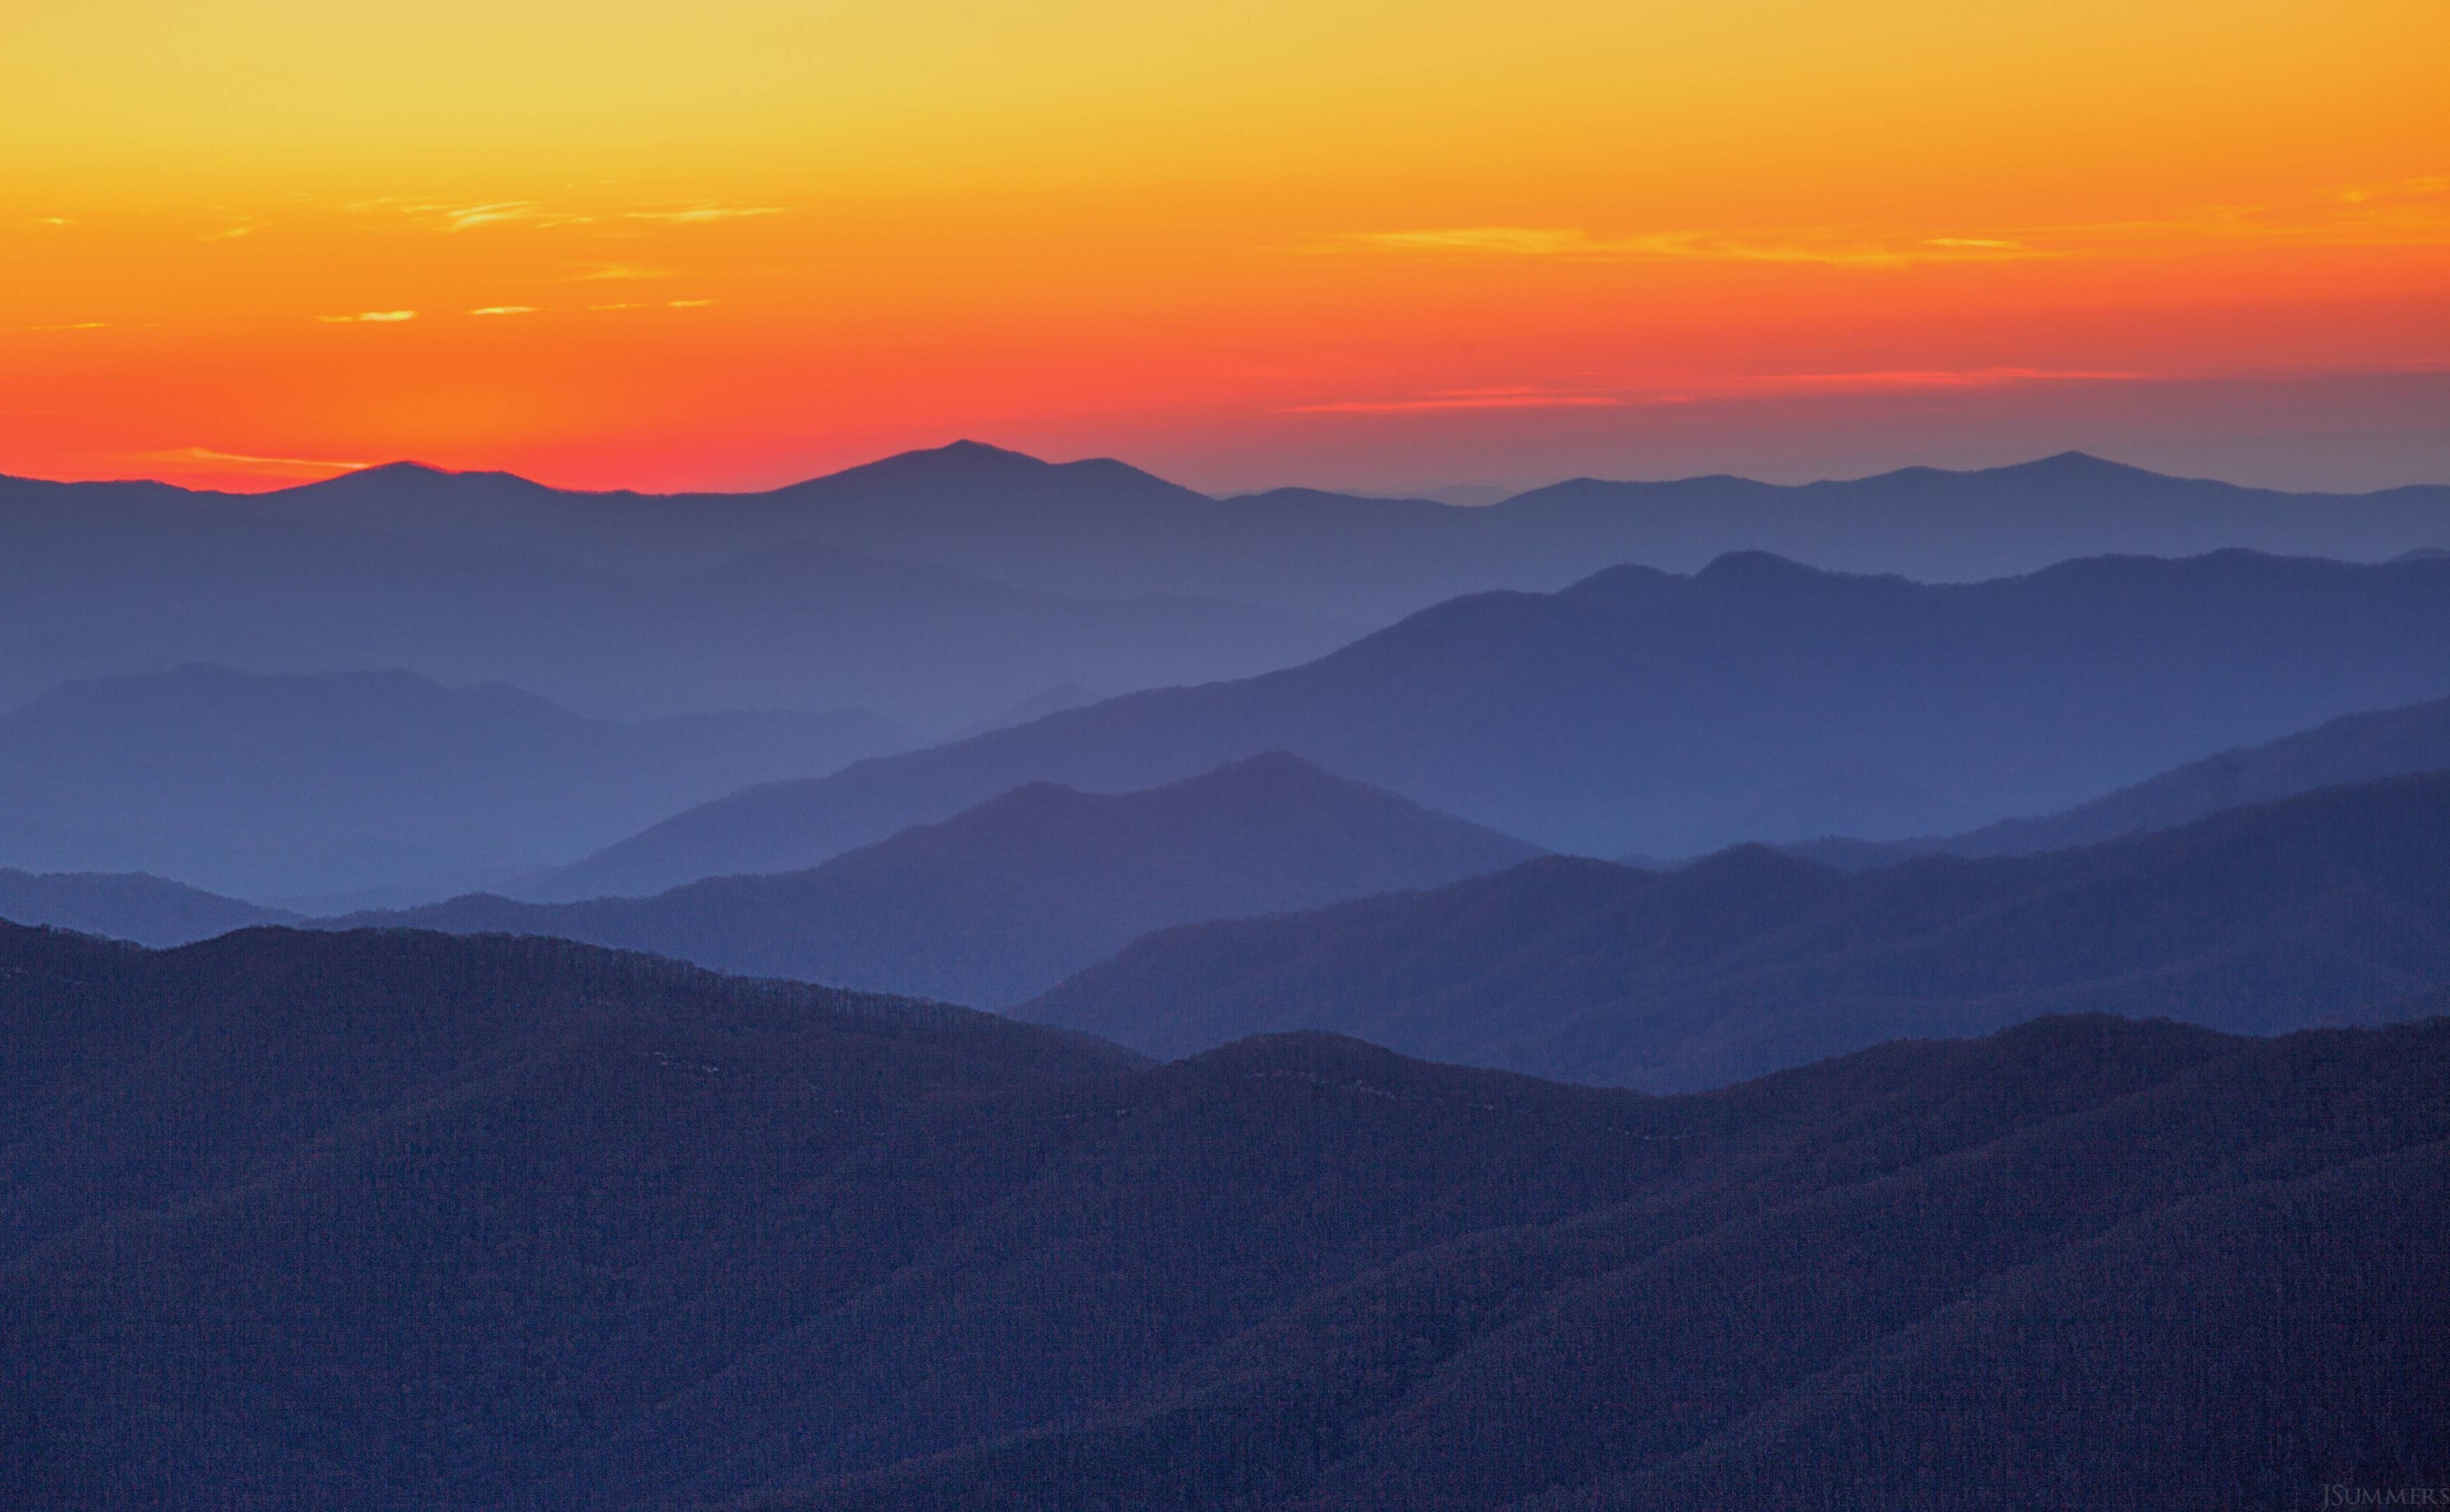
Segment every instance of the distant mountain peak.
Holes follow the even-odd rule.
[[[965,472],[974,470],[1005,473],[1040,473],[1058,465],[1029,454],[964,437],[938,447],[907,450],[831,475],[837,476],[955,469]]]
[[[1742,549],[1721,553],[1701,569],[1696,577],[1701,580],[1722,578],[1801,577],[1820,578],[1840,575],[1762,549]]]
[[[1293,790],[1381,793],[1385,790],[1339,774],[1290,751],[1274,749],[1230,761],[1208,770],[1152,790],[1188,797],[1237,792],[1254,794],[1283,793]]]
[[[906,451],[788,486],[780,492],[822,494],[883,484],[955,485],[967,488],[1002,485],[1036,490],[1059,478],[1100,477],[1156,494],[1205,497],[1113,458],[1090,458],[1056,463],[1025,453],[964,437],[938,447]]]
[[[453,470],[421,461],[403,459],[353,470],[280,492],[296,494],[348,495],[370,490],[430,489],[473,483],[510,487],[537,494],[560,492],[518,475],[501,470]]]
[[[2092,475],[2129,477],[2139,476],[2163,477],[2149,470],[2108,459],[2078,450],[2071,449],[2030,461],[1989,470],[2001,473],[2075,476]]]

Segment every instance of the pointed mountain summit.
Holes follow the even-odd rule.
[[[413,497],[430,504],[450,500],[465,507],[478,502],[496,508],[533,506],[573,492],[554,488],[510,472],[497,470],[453,470],[419,461],[403,459],[352,470],[255,497],[259,500],[328,507],[336,503],[395,505]]]
[[[2095,482],[2114,479],[2127,482],[2173,481],[2171,477],[2131,465],[2113,461],[2078,450],[2068,450],[2031,461],[1971,471],[1971,476],[2012,476],[2057,482]],[[2198,482],[2206,480],[2185,478],[2173,480]]]
[[[2025,461],[1967,469],[1912,466],[1856,479],[1833,479],[1803,486],[1823,490],[1870,489],[1892,484],[1955,489],[2005,486],[2020,491],[2042,490],[2186,486],[2233,487],[2208,480],[2171,476],[2074,449]]]
[[[1151,502],[1180,503],[1206,497],[1116,459],[1099,457],[1060,463],[973,439],[960,439],[943,446],[902,453],[771,491],[777,494],[845,495],[867,491],[912,487],[933,488],[950,485],[1039,491],[1079,483],[1135,490]]]
[[[1024,998],[1162,924],[1269,913],[1388,891],[1429,886],[1496,870],[1536,854],[1536,847],[1335,775],[1292,755],[1272,751],[1148,792],[1099,796],[1044,781],[1024,785],[940,824],[916,827],[804,872],[710,879],[652,897],[540,905],[478,895],[389,916],[352,916],[338,925],[396,924],[455,932],[551,935],[653,952],[713,967],[998,1007]]]

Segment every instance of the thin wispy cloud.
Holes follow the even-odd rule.
[[[1933,234],[1895,234],[1853,226],[1740,232],[1683,230],[1602,235],[1574,227],[1499,225],[1438,227],[1347,232],[1315,244],[1313,249],[1602,262],[1701,262],[1816,264],[1876,268],[1930,263],[2000,262],[2147,253],[2211,242],[2260,242],[2347,246],[2450,245],[2450,173],[2344,186],[2286,204],[2198,204],[2175,207],[2168,215],[2145,219],[1974,228]]]
[[[1285,407],[1283,414],[1392,414],[1446,411],[1563,408],[1616,408],[1629,402],[1623,396],[1527,389],[1444,391],[1415,397],[1336,400]]]
[[[109,322],[98,320],[38,324],[26,327],[29,331],[50,332],[93,330],[108,328]]]
[[[542,208],[533,202],[502,202],[454,208],[445,212],[444,225],[447,230],[457,232],[492,224],[538,219]]]
[[[2077,382],[2123,382],[2148,380],[2159,375],[2131,371],[1994,366],[1972,369],[1922,369],[1763,375],[1741,377],[1726,380],[1717,388],[1721,393],[1818,392],[1889,392],[1916,390],[1983,388],[2032,383]]]
[[[1913,369],[1745,375],[1695,379],[1649,378],[1574,388],[1527,386],[1441,390],[1416,396],[1359,397],[1284,406],[1278,413],[1336,415],[1402,414],[1480,410],[1595,409],[1687,404],[1702,400],[1758,398],[1800,395],[1869,394],[1985,389],[2036,383],[2144,381],[2163,376],[2134,371],[1994,366],[1966,369]]]
[[[75,223],[71,219],[62,217],[46,216],[30,218],[29,223],[56,227],[63,227]]]
[[[2450,194],[2450,174],[2413,177],[2380,184],[2350,185],[2339,191],[2338,199],[2346,204],[2359,205],[2402,199],[2427,199]]]
[[[378,464],[366,461],[271,456],[233,453],[193,445],[172,452],[149,454],[151,459],[166,461],[199,461],[277,475],[325,476],[363,470]]]
[[[626,263],[615,262],[594,265],[590,270],[577,275],[581,280],[591,281],[659,280],[677,276],[671,270]]]
[[[718,301],[711,299],[687,299],[667,301],[667,307],[676,309],[690,309],[701,308],[712,305]]]
[[[417,318],[418,312],[412,310],[390,310],[386,311],[370,311],[352,314],[318,316],[317,320],[323,323],[396,323],[408,321]]]
[[[444,233],[457,233],[492,227],[516,226],[534,229],[630,224],[696,225],[786,214],[787,206],[710,203],[641,205],[587,210],[527,200],[459,204],[391,200],[355,202],[344,207],[355,213],[402,215],[420,224]]]
[[[1794,233],[1774,238],[1749,238],[1696,230],[1600,237],[1573,227],[1479,226],[1347,233],[1330,242],[1332,246],[1399,252],[1599,262],[1680,261],[1817,264],[1882,267],[1927,262],[2015,260],[2053,255],[2007,238],[1927,237],[1893,244],[1835,232]]]
[[[469,311],[469,315],[480,317],[504,317],[538,313],[538,307],[524,305],[496,305],[475,308]]]
[[[650,209],[620,212],[619,219],[679,224],[696,224],[737,219],[767,217],[786,213],[783,206],[743,206],[713,204],[705,204],[674,209]]]

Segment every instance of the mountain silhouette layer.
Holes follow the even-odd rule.
[[[1089,795],[1045,783],[1021,787],[936,825],[919,826],[802,873],[710,879],[644,900],[610,899],[553,905],[475,895],[387,916],[356,915],[334,922],[554,936],[669,956],[722,969],[1001,1008],[1035,995],[1149,930],[1172,923],[1276,912],[1396,889],[1429,886],[1507,867],[1538,853],[1535,847],[1325,772],[1293,757],[1270,753],[1158,789],[1125,795]]]
[[[1974,1035],[2047,1013],[2107,1011],[2263,1035],[2359,1018],[2450,977],[2450,772],[2337,788],[2223,813],[2176,829],[2070,851],[1981,860],[1932,857],[1858,874],[1747,845],[1666,873],[1558,857],[1440,889],[1253,921],[1189,925],[1153,935],[1015,1011],[1165,1056],[1182,1056],[1254,1034],[1308,1029],[1342,1032],[1431,1057],[1665,1092],[1713,1086],[1899,1037]]]
[[[1689,855],[1737,842],[1926,835],[1943,810],[1972,824],[2071,804],[2210,753],[2278,737],[2346,712],[2405,704],[2450,690],[2450,561],[2365,566],[2226,552],[2179,561],[2118,557],[2071,562],[2026,577],[1943,587],[1818,572],[1757,552],[1725,557],[1691,577],[1620,567],[1555,594],[1489,593],[1450,601],[1305,666],[1233,683],[1137,693],[925,751],[858,764],[829,778],[747,790],[671,819],[539,882],[540,898],[651,892],[708,875],[798,869],[1037,780],[1110,792],[1158,785],[1274,748],[1560,852]],[[1781,813],[1783,832],[1761,828],[1764,807]]]
[[[193,664],[167,671],[66,685],[0,718],[0,813],[26,822],[13,834],[0,830],[0,860],[29,870],[145,871],[241,897],[274,898],[529,867],[585,851],[671,806],[768,776],[835,768],[853,759],[905,746],[912,737],[873,714],[759,712],[682,716],[636,724],[592,720],[499,684],[452,689],[407,672],[260,674]]]
[[[207,892],[146,873],[34,873],[0,868],[0,919],[18,924],[50,926],[158,947],[187,943],[251,926],[304,922],[301,915]]]
[[[1890,842],[1830,840],[1789,845],[1791,853],[1843,865],[1876,865],[1920,854],[2009,855],[2071,847],[2139,832],[2170,827],[2223,809],[2277,799],[2326,786],[2450,768],[2450,700],[2435,700],[2403,708],[2348,715],[2265,745],[2221,752],[2053,815],[2003,821],[1961,835]]]
[[[390,467],[300,490],[247,496],[190,494],[151,484],[0,484],[0,705],[21,703],[58,684],[208,661],[270,673],[399,667],[449,684],[503,681],[594,716],[630,720],[742,708],[819,711],[861,706],[930,734],[946,734],[1063,681],[1119,690],[1242,675],[1312,658],[1369,628],[1108,580],[1083,595],[1033,590],[932,562],[880,559],[792,531],[738,533],[706,501],[654,501],[658,532],[623,572],[591,549],[617,537],[618,495],[566,495],[509,477]]]
[[[1710,1095],[1663,1099],[1424,1063],[1326,1035],[1257,1039],[1155,1069],[1095,1042],[955,1010],[729,979],[554,941],[252,930],[166,953],[0,927],[0,998],[12,1072],[0,1088],[1,1501],[111,1512],[227,1499],[265,1511],[739,1504],[834,1508],[1651,1505],[1672,1485],[1725,1505],[1766,1484],[1783,1504],[1937,1506],[2182,1502],[2207,1483],[2243,1504],[2282,1504],[2328,1483],[2431,1483],[2443,1463],[2437,1347],[2450,1322],[2438,1259],[2450,1231],[2450,1021],[2246,1040],[2166,1023],[2052,1018],[1980,1041],[1901,1043]]]
[[[1493,588],[1552,591],[1619,562],[1689,572],[1732,550],[1765,550],[1832,569],[1957,582],[2031,572],[2070,557],[2116,553],[2187,556],[2228,547],[2372,561],[2440,542],[2450,530],[2450,488],[2412,487],[2362,495],[2295,494],[2164,475],[2074,453],[1967,473],[1917,467],[1859,479],[1783,487],[1720,475],[1652,483],[1575,479],[1473,509],[1292,487],[1216,500],[1109,458],[1055,463],[973,441],[898,456],[762,494],[670,495],[558,493],[502,474],[448,474],[409,466],[375,469],[262,496],[254,508],[415,537],[438,545],[553,557],[631,576],[659,577],[788,540],[818,540],[872,557],[939,566],[1055,593],[1099,596],[1135,592],[1196,593],[1343,620],[1380,624],[1445,598]]]
[[[154,483],[0,483],[0,705],[25,700],[57,683],[205,659],[266,671],[402,666],[446,682],[506,681],[593,715],[632,719],[710,708],[867,707],[930,734],[963,728],[1042,688],[1068,681],[1116,691],[1246,675],[1316,656],[1362,631],[1458,594],[1494,589],[1550,591],[1624,562],[1688,572],[1731,551],[1766,550],[1826,568],[1955,582],[2032,572],[2070,557],[2117,553],[2188,555],[2226,547],[2375,561],[2450,538],[2450,489],[2424,486],[2360,495],[2290,494],[2155,475],[2072,454],[1973,473],[1923,469],[1788,488],[1721,476],[1653,483],[1575,480],[1479,509],[1291,489],[1216,500],[1111,460],[1050,463],[989,446],[962,443],[892,457],[763,494],[658,495],[559,491],[499,473],[457,474],[403,463],[252,496],[189,492]],[[844,580],[864,576],[895,591],[831,601]],[[770,585],[751,607],[728,602],[743,574]],[[781,551],[754,571],[725,576],[726,563]],[[793,592],[792,553],[820,555]],[[954,624],[989,626],[991,633],[943,635]]]

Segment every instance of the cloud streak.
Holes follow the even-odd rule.
[[[1884,394],[1990,389],[2036,383],[2144,381],[2163,376],[2131,371],[1996,366],[1968,369],[1918,369],[1748,375],[1685,381],[1634,380],[1598,388],[1518,387],[1435,391],[1422,396],[1326,400],[1282,407],[1277,413],[1325,415],[1407,414],[1479,410],[1592,409],[1675,405],[1713,399],[1762,398],[1800,395]]]
[[[1694,230],[1603,237],[1574,227],[1479,226],[1347,233],[1331,243],[1344,248],[1412,253],[1595,262],[1706,262],[1813,264],[1863,267],[1892,267],[1922,262],[2021,260],[2057,255],[2005,237],[1935,237],[1892,243],[1832,232],[1792,233],[1774,238],[1746,238]]]
[[[703,204],[675,209],[647,209],[619,212],[619,219],[678,224],[698,224],[735,219],[759,218],[787,213],[783,206],[741,206],[715,204]]]
[[[705,203],[621,207],[592,211],[552,205],[540,201],[521,200],[458,204],[382,200],[353,203],[345,208],[360,213],[387,213],[404,216],[424,226],[448,234],[505,226],[519,226],[532,229],[652,224],[686,226],[788,214],[787,206]]]
[[[1879,232],[1860,227],[1826,227],[1742,232],[1675,230],[1601,236],[1578,227],[1495,225],[1406,228],[1342,233],[1315,245],[1326,249],[1433,256],[1615,262],[1717,262],[1892,268],[1929,263],[1998,262],[2108,255],[2138,255],[2220,242],[2366,246],[2450,245],[2450,173],[2347,186],[2285,204],[2192,204],[2157,218],[2000,227],[1934,233]]]
[[[1417,397],[1337,400],[1285,407],[1281,414],[1393,414],[1476,410],[1510,410],[1554,408],[1622,408],[1629,400],[1615,395],[1526,389],[1444,391]]]
[[[323,323],[376,323],[382,324],[405,322],[417,319],[417,310],[389,310],[385,311],[369,311],[353,314],[318,316],[318,321]]]
[[[193,445],[174,452],[149,454],[154,460],[205,462],[271,475],[317,477],[337,475],[374,467],[374,462],[272,456],[232,453]]]

